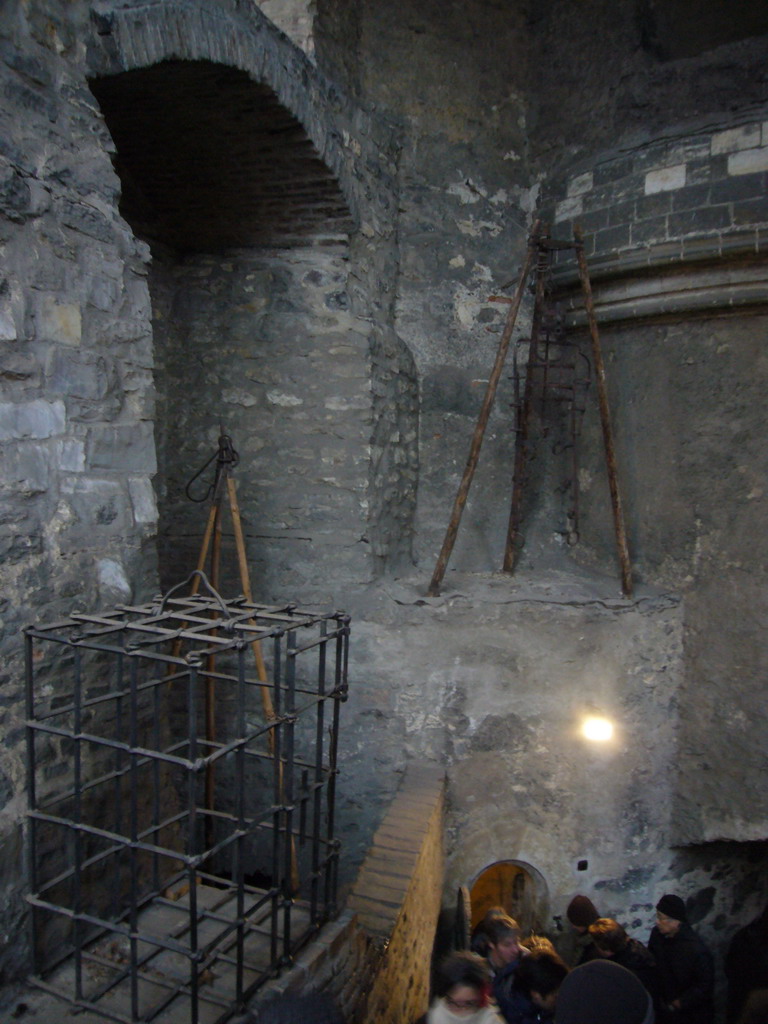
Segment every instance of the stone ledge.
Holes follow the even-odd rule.
[[[768,258],[764,250],[758,258],[742,251],[732,259],[717,258],[703,246],[701,252],[691,259],[669,257],[654,264],[615,262],[610,273],[589,266],[596,315],[599,323],[605,324],[646,318],[730,312],[764,306],[768,301]],[[583,327],[588,322],[582,292],[575,274],[559,275],[557,289],[564,306],[566,328]]]
[[[600,323],[673,316],[727,312],[765,306],[768,301],[768,233],[752,230],[726,236],[689,238],[587,260],[597,319]],[[566,327],[573,328],[587,324],[575,261],[572,257],[568,264],[564,263],[554,269],[555,290],[565,307]]]

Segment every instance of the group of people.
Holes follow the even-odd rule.
[[[539,935],[523,938],[516,922],[499,907],[489,911],[473,932],[471,950],[451,953],[440,966],[436,997],[420,1024],[645,1024],[713,1024],[714,961],[711,952],[690,925],[684,901],[675,894],[665,894],[656,905],[656,919],[647,946],[630,936],[617,920],[601,916],[587,896],[574,896],[566,913],[572,929],[558,951],[550,940]],[[728,1024],[768,1024],[768,906],[760,917],[734,935],[724,964],[728,981]]]

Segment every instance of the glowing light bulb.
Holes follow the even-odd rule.
[[[582,735],[587,739],[594,742],[605,742],[611,739],[614,733],[614,725],[610,720],[604,717],[596,715],[590,715],[583,720],[582,727]]]

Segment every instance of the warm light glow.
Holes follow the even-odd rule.
[[[582,733],[585,738],[591,741],[598,742],[605,742],[613,738],[614,728],[613,724],[609,719],[599,716],[592,715],[584,719],[582,726]]]

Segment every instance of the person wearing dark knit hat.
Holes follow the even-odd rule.
[[[597,920],[600,916],[594,905],[590,899],[584,895],[578,894],[571,900],[566,911],[566,915],[571,924],[580,931],[584,932],[593,922]]]
[[[664,894],[656,905],[657,922],[650,935],[648,947],[657,964],[661,994],[658,1018],[660,1024],[710,1024],[713,1016],[714,965],[712,954],[688,922],[685,902],[676,894]]]
[[[681,897],[674,894],[664,894],[656,905],[656,909],[659,914],[680,922],[687,922],[687,914],[685,904]]]
[[[564,980],[558,994],[554,1020],[555,1024],[638,1024],[653,1024],[655,1018],[651,998],[641,983],[632,972],[608,960],[593,960],[574,969]]]
[[[571,936],[563,935],[563,941],[558,943],[558,952],[567,963],[572,966],[577,966],[595,959],[599,958],[599,953],[588,933],[589,926],[595,921],[599,919],[600,915],[591,900],[585,895],[577,894],[570,902],[566,910],[566,916],[572,927]]]

